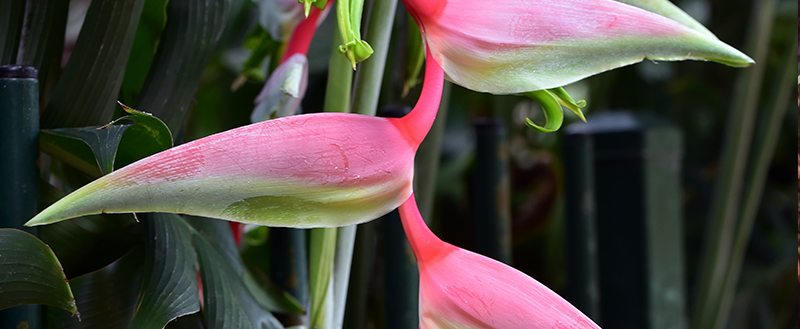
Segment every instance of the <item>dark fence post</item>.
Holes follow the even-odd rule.
[[[39,184],[38,171],[39,92],[36,68],[27,66],[4,65],[0,67],[0,140],[0,227],[9,227],[23,229],[36,235],[37,230],[23,227],[24,223],[38,213]],[[24,305],[0,311],[0,328],[42,328],[41,317],[41,305]]]
[[[476,159],[474,179],[474,213],[475,211],[477,252],[486,256],[507,264],[512,263],[510,221],[510,184],[508,170],[508,152],[505,140],[505,129],[502,121],[498,119],[480,119],[475,122],[476,134]]]
[[[566,210],[568,239],[567,237],[568,285],[565,297],[575,306],[596,322],[600,323],[600,306],[599,281],[597,263],[597,243],[595,187],[594,178],[594,146],[591,136],[586,134],[573,134],[567,133],[564,139],[564,151]]]
[[[597,260],[584,260],[585,265],[597,261],[597,274],[591,273],[591,269],[571,268],[569,270],[589,270],[583,274],[571,274],[570,278],[586,278],[599,280],[599,303],[591,296],[583,296],[593,308],[599,305],[601,325],[610,328],[683,328],[687,326],[683,272],[683,249],[680,201],[682,141],[681,131],[664,120],[648,114],[628,112],[606,112],[590,118],[588,124],[571,124],[566,130],[565,162],[584,160],[583,173],[567,172],[567,176],[587,176],[585,181],[567,185],[567,196],[580,199],[567,201],[569,205],[591,204],[586,195],[593,195],[595,206],[595,227],[591,228],[591,210],[567,217],[572,229],[568,231],[568,243],[582,245],[588,250],[583,256]],[[590,282],[570,282],[571,286],[585,287],[594,284]],[[578,263],[581,259],[571,259],[569,264]],[[591,164],[592,170],[587,170],[586,163]],[[596,240],[596,254],[592,249]],[[580,252],[569,256],[580,257]],[[587,292],[591,289],[574,289]]]

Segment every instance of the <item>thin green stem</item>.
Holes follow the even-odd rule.
[[[753,154],[749,160],[748,166],[750,170],[748,173],[740,210],[741,217],[736,228],[736,233],[733,243],[730,263],[725,278],[716,319],[717,327],[726,327],[729,318],[741,272],[746,250],[760,203],[769,166],[773,157],[778,138],[790,97],[796,72],[794,71],[795,57],[791,55],[796,49],[796,43],[788,48],[781,76],[777,78],[776,88],[769,98],[772,103],[763,114],[763,123],[754,143]]]
[[[721,329],[721,323],[716,321],[725,277],[728,270],[737,220],[739,216],[739,207],[748,155],[752,138],[756,111],[765,65],[756,65],[742,72],[736,86],[735,96],[732,100],[733,107],[728,120],[720,163],[721,167],[716,183],[709,227],[702,256],[698,288],[692,327],[696,329]],[[766,0],[753,2],[754,9],[749,29],[746,49],[750,52],[757,63],[765,63],[777,0]]]
[[[391,32],[397,5],[397,0],[387,0],[385,1],[375,1],[372,6],[372,10],[368,24],[366,35],[372,42],[372,48],[374,52],[370,59],[362,63],[357,75],[356,82],[353,109],[354,113],[369,115],[375,115],[377,111],[378,99],[390,41]]]

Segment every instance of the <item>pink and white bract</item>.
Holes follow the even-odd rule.
[[[412,112],[402,118],[386,118],[344,113],[326,113],[292,116],[249,125],[210,136],[153,155],[99,178],[56,202],[29,221],[28,226],[42,225],[80,216],[99,213],[162,212],[182,213],[271,226],[300,227],[331,227],[358,223],[374,219],[396,208],[410,196],[415,152],[429,130],[438,109],[443,83],[443,70],[429,57],[424,85],[419,101]]]
[[[649,4],[645,7],[676,18],[683,23],[637,7],[611,0],[533,0],[517,1],[495,0],[402,0],[420,27],[426,44],[436,60],[444,69],[448,79],[469,89],[497,94],[511,94],[560,87],[604,71],[638,62],[646,58],[653,60],[683,60],[690,59],[714,61],[733,66],[746,66],[753,63],[752,59],[717,39],[705,29],[684,25],[694,21],[676,8],[663,5],[660,1],[627,0],[631,3]]]
[[[554,292],[534,279],[507,265],[489,258],[454,246],[442,241],[432,233],[423,220],[412,195],[399,208],[404,230],[417,260],[420,276],[420,329],[479,329],[580,328],[600,328],[594,322]]]

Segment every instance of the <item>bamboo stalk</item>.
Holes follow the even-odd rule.
[[[720,159],[721,169],[716,180],[714,196],[705,245],[702,252],[698,286],[692,323],[692,327],[698,329],[719,328],[720,323],[716,321],[723,287],[724,278],[729,267],[741,196],[748,155],[752,138],[756,111],[765,65],[756,65],[743,71],[736,83],[730,116],[728,118],[722,153]],[[777,0],[753,1],[753,9],[745,47],[757,63],[765,63]]]
[[[738,222],[732,247],[730,263],[724,279],[721,296],[714,327],[719,328],[726,327],[736,295],[736,290],[742,270],[743,263],[757,213],[761,201],[769,165],[773,158],[781,126],[783,122],[792,90],[794,86],[793,82],[796,73],[795,61],[796,57],[792,56],[797,44],[792,44],[786,54],[781,76],[776,79],[776,87],[768,98],[771,104],[762,115],[763,121],[754,143],[753,153],[749,160],[747,177],[740,209],[741,217]]]
[[[374,53],[365,61],[359,64],[355,80],[352,112],[367,115],[376,115],[379,96],[397,4],[397,0],[381,0],[372,2],[369,11],[369,17],[366,30],[363,36],[372,46]],[[354,284],[350,285],[347,303],[350,307],[346,310],[344,318],[344,327],[350,329],[365,328],[366,324],[367,293],[371,263],[371,256],[374,251],[372,242],[377,231],[375,221],[360,225],[355,235],[355,250],[352,258],[353,262],[351,276],[351,280]],[[352,234],[349,232],[342,232],[346,234]]]

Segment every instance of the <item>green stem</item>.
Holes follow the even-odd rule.
[[[748,155],[752,138],[756,111],[765,65],[756,65],[742,72],[735,89],[732,109],[727,124],[722,154],[720,159],[721,167],[714,189],[715,193],[706,241],[701,259],[700,275],[692,327],[696,329],[721,328],[721,322],[716,321],[725,277],[728,269],[737,220],[739,216],[739,207]],[[754,8],[747,41],[748,49],[757,63],[766,63],[769,39],[777,0],[753,1]]]
[[[794,72],[795,58],[792,54],[796,48],[796,43],[788,48],[781,76],[777,80],[776,89],[769,98],[773,102],[762,115],[764,120],[754,143],[754,153],[750,158],[747,166],[750,170],[747,175],[740,211],[741,216],[737,226],[732,248],[730,263],[724,279],[719,309],[716,316],[716,327],[726,327],[730,314],[745,257],[746,248],[748,244],[757,212],[762,199],[762,195],[770,163],[773,157],[780,130],[790,98],[796,71]]]
[[[378,100],[388,52],[388,48],[398,0],[382,0],[372,2],[370,17],[365,35],[372,40],[372,48],[374,52],[369,60],[362,63],[357,75],[353,101],[352,112],[367,115],[375,115],[377,111]],[[367,287],[372,261],[370,255],[374,247],[372,242],[376,232],[375,222],[369,222],[359,227],[355,236],[355,247],[351,277],[354,284],[349,287],[348,309],[344,321],[344,327],[356,329],[365,328]]]
[[[377,110],[378,101],[390,40],[391,32],[398,0],[386,0],[384,1],[375,1],[372,5],[372,11],[370,17],[366,34],[372,40],[372,48],[374,52],[369,61],[363,62],[357,74],[353,108],[354,113],[369,115],[375,115]]]
[[[330,228],[325,230],[336,230],[336,242],[332,276],[332,288],[333,296],[329,301],[333,303],[332,324],[333,328],[341,328],[343,322],[355,241],[356,225],[337,228]],[[324,109],[325,112],[350,112],[350,101],[352,89],[352,82],[353,72],[349,61],[339,53],[339,45],[343,43],[341,33],[334,33],[328,77]],[[346,6],[346,1],[338,1],[336,5],[338,14],[339,6]],[[341,29],[341,20],[339,26]]]
[[[350,102],[353,72],[347,59],[339,53],[339,45],[343,42],[340,34],[334,32],[334,38],[332,46],[325,97],[324,112],[350,112]],[[337,7],[337,11],[346,1],[339,1],[335,4]]]

